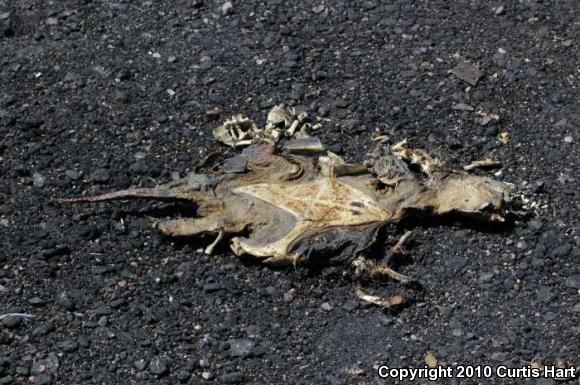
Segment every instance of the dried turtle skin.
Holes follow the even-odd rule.
[[[374,243],[379,229],[411,215],[442,215],[453,213],[488,221],[503,221],[502,214],[509,205],[513,189],[511,184],[446,168],[422,150],[404,148],[401,144],[377,149],[364,165],[347,164],[339,157],[330,153],[324,156],[298,155],[283,151],[277,152],[275,144],[253,144],[209,173],[192,173],[177,181],[151,188],[134,188],[92,197],[85,197],[63,200],[69,202],[95,202],[134,198],[189,201],[197,204],[197,218],[152,219],[153,225],[167,236],[192,236],[204,233],[215,233],[220,240],[223,235],[231,235],[230,246],[236,255],[249,254],[271,265],[295,265],[301,263],[350,263]],[[408,164],[418,164],[414,168]]]

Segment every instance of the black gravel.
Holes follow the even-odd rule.
[[[0,325],[0,383],[69,384],[189,383],[308,384],[385,383],[376,376],[373,365],[423,367],[426,354],[432,352],[441,364],[503,364],[519,367],[535,358],[576,360],[580,355],[580,269],[579,167],[580,117],[578,85],[579,37],[577,0],[509,1],[271,1],[160,0],[156,1],[0,0],[0,313],[29,313],[35,318],[4,317]],[[386,296],[401,291],[411,302],[395,313],[361,304],[354,295],[354,285],[338,268],[313,272],[301,269],[274,270],[238,260],[223,247],[218,256],[206,256],[200,250],[209,240],[173,243],[148,227],[145,215],[166,206],[143,203],[61,206],[50,199],[148,185],[182,176],[212,151],[228,152],[212,141],[211,130],[222,119],[239,112],[263,122],[269,107],[282,102],[308,109],[311,119],[324,119],[318,134],[327,147],[351,160],[360,160],[378,133],[427,149],[451,165],[458,166],[494,155],[502,164],[500,178],[516,184],[534,213],[530,221],[496,229],[458,222],[419,224],[399,270],[420,280],[421,288],[404,288],[393,282],[366,284],[366,291]],[[462,81],[456,68],[481,70]],[[506,131],[511,136],[505,145],[496,136]]]

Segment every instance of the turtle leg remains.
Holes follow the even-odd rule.
[[[213,233],[221,231],[224,227],[223,222],[220,217],[212,216],[207,217],[193,218],[166,219],[166,220],[155,218],[149,218],[150,221],[153,227],[157,229],[165,235],[178,237],[181,236],[192,236],[209,232]]]
[[[148,218],[154,228],[156,228],[162,233],[167,236],[180,237],[192,236],[204,233],[218,233],[214,241],[204,249],[204,253],[212,255],[215,248],[224,237],[224,231],[227,227],[219,217],[208,217],[194,218],[172,219],[164,220],[150,217]],[[230,232],[237,232],[238,229],[233,229],[229,228]]]

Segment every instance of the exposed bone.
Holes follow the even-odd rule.
[[[511,137],[509,133],[507,132],[503,132],[498,135],[498,139],[501,143],[505,145],[510,141]]]
[[[370,278],[379,279],[390,278],[401,283],[405,285],[415,282],[413,278],[400,273],[385,265],[377,265],[370,269],[369,274]]]
[[[213,130],[214,138],[222,143],[234,148],[239,148],[248,146],[257,143],[276,143],[282,138],[283,134],[287,137],[292,138],[303,138],[308,137],[308,131],[311,125],[305,122],[308,115],[304,112],[297,114],[294,108],[287,109],[281,104],[273,107],[268,114],[266,125],[262,128],[257,126],[255,122],[241,115],[235,115]]]
[[[241,115],[238,115],[226,120],[223,124],[213,130],[213,134],[215,139],[231,147],[239,147],[251,144],[253,139],[258,136],[261,132],[255,122]]]
[[[400,305],[404,302],[404,298],[400,294],[396,294],[392,296],[387,298],[367,294],[360,288],[356,288],[356,294],[358,298],[364,301],[383,308],[390,308],[394,306]]]
[[[287,135],[290,137],[291,137],[295,134],[296,130],[298,127],[300,123],[298,120],[294,120],[290,126],[287,131]]]
[[[224,236],[224,232],[220,230],[215,240],[209,245],[204,249],[205,254],[212,255],[215,247],[216,247],[223,238]]]
[[[372,140],[382,144],[384,144],[388,142],[390,138],[386,135],[380,135],[373,138],[372,139]]]
[[[359,257],[352,262],[352,266],[356,277],[367,277],[373,279],[380,279],[389,278],[397,281],[404,285],[414,283],[413,279],[403,274],[396,272],[385,264],[377,264],[375,260],[367,259]]]
[[[310,132],[312,127],[311,124],[307,123],[303,123],[299,131],[293,136],[296,138],[306,138],[310,137]]]
[[[475,161],[467,165],[463,166],[463,169],[467,171],[477,168],[491,167],[495,167],[501,165],[501,163],[495,160],[491,159],[486,159],[484,160]]]
[[[407,145],[408,141],[407,139],[404,139],[391,146],[391,148],[393,151],[402,150]]]
[[[394,246],[390,248],[387,255],[390,257],[401,253],[402,247],[410,238],[412,234],[412,232],[410,231],[406,231],[400,238]]]

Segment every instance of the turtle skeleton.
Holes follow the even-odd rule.
[[[62,202],[98,202],[129,199],[152,199],[194,202],[197,207],[197,216],[192,218],[150,219],[154,227],[167,236],[194,236],[202,234],[216,234],[216,241],[205,249],[209,254],[223,238],[229,238],[231,250],[237,255],[251,255],[268,265],[329,264],[344,264],[352,267],[356,274],[374,277],[390,277],[406,283],[412,280],[388,267],[388,259],[377,259],[367,253],[370,246],[375,243],[379,229],[412,216],[457,214],[492,222],[503,221],[514,191],[512,184],[448,168],[421,149],[405,148],[406,141],[392,146],[380,145],[363,164],[349,164],[333,153],[325,152],[317,139],[303,135],[300,139],[286,140],[279,132],[265,140],[274,127],[295,126],[297,121],[278,107],[276,113],[271,113],[266,129],[261,131],[254,123],[246,119],[228,120],[222,128],[214,130],[214,134],[229,131],[234,121],[243,121],[253,134],[227,142],[231,147],[239,148],[241,138],[247,146],[241,153],[223,161],[216,167],[204,173],[194,172],[176,181],[150,188],[132,188],[96,196],[66,199]]]

